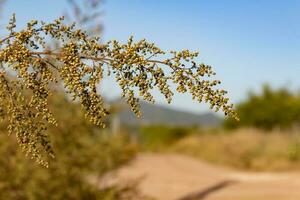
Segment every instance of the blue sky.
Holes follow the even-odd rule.
[[[188,49],[200,51],[200,61],[212,65],[217,74],[217,78],[222,80],[223,87],[229,91],[229,96],[233,102],[241,101],[250,89],[258,91],[263,83],[269,83],[275,87],[285,86],[294,90],[300,88],[300,7],[300,0],[239,0],[188,0],[184,1],[164,0],[126,0],[106,0],[102,8],[104,12],[103,20],[104,30],[104,40],[117,39],[125,42],[130,35],[134,35],[136,39],[146,38],[166,50],[171,49]],[[29,19],[51,20],[61,15],[68,5],[62,0],[8,0],[3,13],[4,19],[7,20],[14,11],[21,26]],[[176,95],[172,107],[197,112],[206,111],[208,107],[191,101],[188,95]],[[109,79],[101,85],[104,94],[111,97],[116,97],[120,93]],[[159,103],[165,103],[160,95],[156,94]],[[4,26],[6,21],[1,22]]]

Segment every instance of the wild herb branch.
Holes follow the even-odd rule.
[[[137,116],[140,116],[139,97],[150,102],[154,102],[154,98],[151,93],[153,89],[157,89],[165,96],[166,100],[170,103],[174,94],[169,83],[175,84],[179,93],[190,93],[194,99],[200,102],[208,102],[215,111],[220,109],[227,115],[237,118],[232,105],[225,96],[226,91],[216,88],[221,82],[208,77],[215,75],[210,66],[196,62],[198,52],[190,52],[189,50],[164,52],[152,43],[142,40],[135,42],[131,36],[125,45],[117,41],[110,41],[104,44],[100,42],[100,38],[92,37],[80,29],[76,29],[75,24],[68,26],[63,23],[63,16],[52,23],[30,21],[25,29],[16,32],[16,21],[14,15],[7,28],[10,34],[0,41],[1,48],[0,53],[0,111],[2,118],[8,122],[9,133],[14,133],[23,150],[42,165],[48,166],[48,157],[54,155],[46,131],[48,124],[56,125],[57,123],[49,109],[48,98],[51,93],[51,84],[61,83],[74,100],[79,100],[87,119],[99,126],[104,126],[103,119],[109,112],[105,106],[97,87],[103,78],[105,74],[114,76],[122,91],[122,95]],[[57,49],[53,49],[49,46],[54,39],[62,45]]]

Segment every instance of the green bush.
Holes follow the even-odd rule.
[[[64,199],[122,199],[122,195],[126,195],[117,187],[111,187],[100,190],[98,185],[93,185],[88,179],[88,177],[100,177],[105,173],[116,168],[130,160],[135,154],[135,146],[128,141],[127,137],[123,135],[115,136],[111,136],[101,129],[88,123],[82,115],[78,106],[69,102],[67,99],[59,95],[55,95],[52,100],[52,105],[55,112],[56,116],[61,122],[58,127],[50,128],[49,132],[55,153],[56,157],[50,161],[50,168],[43,167],[25,157],[17,145],[16,139],[12,134],[9,138],[3,128],[0,132],[0,199],[30,199],[34,200],[47,199],[59,200]]]
[[[158,150],[186,136],[191,133],[194,129],[195,128],[182,127],[159,125],[151,125],[153,126],[147,125],[149,126],[144,126],[140,128],[140,140],[142,145],[145,149],[154,150]]]
[[[283,128],[288,128],[294,125],[299,124],[300,120],[300,94],[295,94],[284,88],[279,89],[275,90],[271,88],[266,84],[263,89],[261,94],[250,93],[247,100],[237,105],[236,110],[240,118],[240,123],[230,119],[226,119],[224,123],[225,127],[229,128],[233,128],[241,126],[252,126],[267,129],[271,129],[276,127]]]

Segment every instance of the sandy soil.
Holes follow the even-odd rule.
[[[140,191],[144,194],[159,200],[196,200],[200,199],[211,200],[300,200],[300,173],[258,173],[254,172],[250,173],[236,171],[222,167],[212,165],[186,156],[174,154],[140,154],[132,163],[118,170],[114,177],[114,181],[129,182],[136,180],[140,180],[139,187]]]

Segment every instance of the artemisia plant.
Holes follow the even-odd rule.
[[[132,36],[124,45],[115,40],[102,44],[97,37],[89,37],[87,33],[76,28],[75,24],[69,26],[64,24],[62,17],[51,23],[32,21],[28,23],[26,29],[15,31],[16,23],[15,16],[13,16],[7,28],[10,33],[0,41],[0,112],[2,119],[7,121],[9,134],[15,134],[18,141],[24,152],[42,165],[47,166],[49,157],[54,155],[47,135],[45,131],[49,125],[57,125],[56,121],[48,106],[48,98],[51,93],[51,84],[61,84],[72,98],[80,103],[86,115],[86,118],[96,125],[104,127],[103,120],[109,112],[106,108],[97,87],[104,76],[113,76],[122,90],[122,94],[136,115],[140,117],[139,97],[150,102],[154,102],[154,98],[151,93],[153,89],[157,89],[165,96],[166,100],[170,103],[174,94],[169,83],[175,84],[179,93],[190,93],[195,100],[208,102],[215,111],[221,109],[225,114],[236,118],[236,114],[225,96],[226,92],[215,87],[221,82],[210,78],[214,73],[210,66],[196,62],[198,54],[187,50],[166,52],[145,40],[134,42]],[[55,40],[62,45],[57,49],[49,48],[49,42]]]

